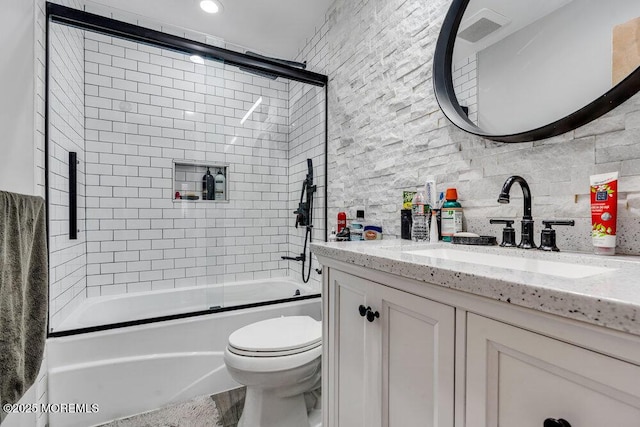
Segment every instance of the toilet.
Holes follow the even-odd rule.
[[[319,411],[315,410],[310,420],[308,405],[309,393],[320,388],[321,376],[321,339],[322,329],[321,322],[307,316],[288,316],[265,320],[248,325],[237,330],[230,335],[224,357],[225,364],[232,378],[237,382],[246,386],[246,396],[243,411],[237,427],[317,427],[318,423]]]

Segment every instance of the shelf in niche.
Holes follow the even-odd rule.
[[[205,203],[222,203],[229,202],[229,164],[209,162],[191,162],[187,160],[173,160],[173,202],[180,202]],[[216,194],[216,199],[212,200],[206,199],[206,191],[203,191],[203,177],[206,175],[208,168],[215,182],[215,177],[221,173],[224,178],[222,197],[220,197],[220,190]],[[199,199],[188,199],[187,196],[195,196]],[[182,198],[178,199],[175,196],[178,192]]]

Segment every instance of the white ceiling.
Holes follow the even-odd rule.
[[[323,23],[325,14],[333,0],[220,0],[224,8],[221,14],[207,14],[200,9],[198,0],[91,0],[91,2],[143,16],[162,24],[167,24],[200,32],[220,38],[226,42],[241,46],[259,53],[283,59],[293,60],[309,38],[315,34],[315,29]]]

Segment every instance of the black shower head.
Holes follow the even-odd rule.
[[[308,169],[307,180],[309,184],[309,185],[313,185],[313,163],[311,158],[309,158],[308,160],[307,158]]]

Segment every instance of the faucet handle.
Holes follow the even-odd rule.
[[[505,224],[503,231],[502,243],[499,245],[505,247],[511,247],[516,246],[515,240],[516,240],[515,234],[515,230],[512,226],[515,221],[507,219],[490,219],[490,224]]]
[[[515,220],[499,219],[490,219],[490,224],[505,224],[507,228],[508,227],[511,227]]]
[[[552,225],[575,226],[575,220],[543,220],[542,222],[545,227],[541,232],[541,242],[539,248],[540,250],[549,251],[559,251],[559,250],[556,244],[556,230],[552,229]]]
[[[551,229],[552,224],[553,225],[574,226],[576,221],[572,220],[543,220],[542,223],[545,227],[547,229]]]

